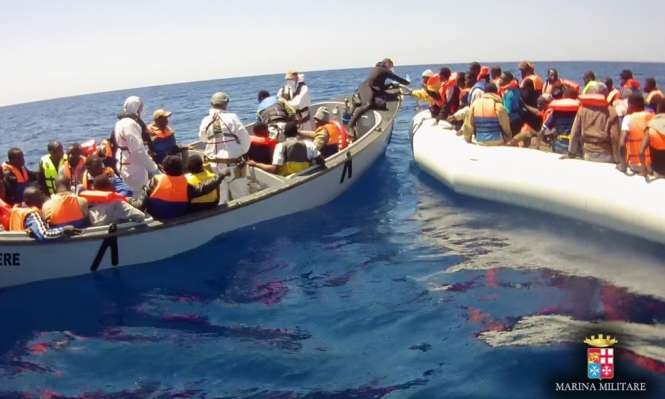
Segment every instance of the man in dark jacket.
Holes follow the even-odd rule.
[[[366,80],[360,86],[357,93],[361,105],[356,106],[349,124],[349,129],[353,131],[354,136],[356,136],[355,126],[359,118],[368,110],[373,107],[379,108],[384,102],[393,98],[385,92],[387,89],[386,80],[390,79],[399,83],[406,85],[411,83],[393,73],[394,64],[391,59],[384,59],[375,66],[370,72]]]

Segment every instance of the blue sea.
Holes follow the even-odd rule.
[[[665,247],[568,219],[456,195],[418,169],[412,158],[408,135],[416,104],[409,98],[399,114],[387,152],[347,193],[326,206],[229,233],[198,249],[164,261],[69,279],[0,290],[0,398],[521,398],[572,397],[556,390],[557,383],[588,382],[585,337],[602,333],[617,336],[614,382],[646,382],[647,394],[588,393],[580,397],[665,397]],[[137,94],[145,100],[146,120],[157,107],[173,110],[172,125],[180,142],[193,141],[213,91],[224,90],[231,96],[230,108],[248,122],[253,121],[259,89],[277,90],[282,74],[142,88],[37,102],[0,108],[0,155],[15,145],[21,147],[33,169],[52,138],[67,143],[108,136],[125,97]],[[621,69],[632,68],[640,81],[652,75],[665,87],[665,64],[592,63],[538,63],[537,68],[542,76],[549,65],[559,68],[560,76],[580,81],[585,70],[593,69],[599,78],[616,77]],[[349,95],[367,74],[366,69],[306,73],[315,101]],[[417,82],[424,68],[438,69],[439,65],[396,67],[396,72]],[[44,268],[56,268],[69,259],[55,259]],[[465,70],[467,65],[452,65],[453,69]],[[501,66],[516,70],[514,63]]]

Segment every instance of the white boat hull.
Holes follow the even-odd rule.
[[[311,175],[286,179],[286,184],[229,204],[229,210],[211,216],[162,227],[136,226],[130,234],[116,235],[118,252],[117,265],[112,264],[111,248],[107,248],[97,270],[101,271],[111,268],[145,263],[166,259],[201,246],[221,234],[261,222],[320,206],[339,196],[358,180],[384,152],[390,139],[395,111],[381,118],[380,128],[368,133],[342,153],[336,155],[327,161],[329,168]],[[83,275],[89,273],[94,260],[108,235],[99,233],[97,238],[77,237],[50,243],[38,243],[23,238],[14,242],[0,241],[0,262],[5,255],[6,261],[0,268],[0,288],[25,284],[38,281]],[[345,169],[346,151],[351,153],[352,176]]]
[[[665,244],[665,214],[662,201],[665,196],[665,180],[661,179],[647,183],[641,176],[627,176],[616,170],[613,164],[597,163],[580,160],[561,160],[559,155],[536,150],[510,147],[485,147],[468,143],[445,123],[434,126],[428,110],[415,115],[412,128],[412,143],[414,158],[420,168],[459,194],[537,210],[582,221]]]

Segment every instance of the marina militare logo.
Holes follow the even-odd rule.
[[[614,370],[615,363],[614,350],[613,346],[619,342],[609,335],[605,337],[600,333],[597,337],[593,335],[589,338],[584,339],[584,343],[588,345],[587,352],[587,376],[589,379],[610,380],[614,378]]]

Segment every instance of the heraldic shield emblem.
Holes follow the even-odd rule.
[[[614,378],[614,370],[615,362],[613,345],[619,342],[610,336],[605,337],[601,334],[597,336],[599,337],[593,336],[584,340],[585,343],[590,346],[587,350],[587,377],[590,379],[609,380]]]

